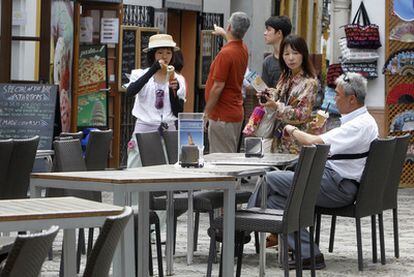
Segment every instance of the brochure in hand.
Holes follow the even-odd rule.
[[[257,92],[265,91],[268,87],[267,86],[264,82],[262,78],[254,71],[250,71],[245,77],[245,78]]]

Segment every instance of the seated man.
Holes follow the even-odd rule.
[[[367,87],[367,80],[359,74],[349,73],[339,77],[337,81],[335,101],[341,116],[341,126],[320,135],[312,135],[302,131],[291,125],[285,126],[285,133],[293,138],[303,145],[322,144],[330,144],[330,156],[337,154],[358,154],[367,152],[372,141],[378,137],[378,128],[374,119],[368,112],[364,104]],[[366,158],[355,158],[350,155],[350,159],[328,160],[323,174],[320,191],[316,202],[318,206],[332,208],[341,207],[353,203],[357,193],[360,179],[366,162]],[[267,208],[283,209],[292,184],[294,172],[288,171],[276,171],[266,174],[267,196]],[[305,229],[301,231],[302,258],[303,268],[310,269],[310,254],[309,235]],[[316,268],[321,269],[325,267],[324,259],[319,249],[315,244]],[[252,196],[249,202],[249,206],[259,206],[261,193],[259,188]],[[288,239],[290,248],[294,248],[294,237],[292,233]]]

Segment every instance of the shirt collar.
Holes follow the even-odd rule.
[[[341,116],[341,119],[340,117],[341,124],[343,124],[350,121],[355,118],[367,112],[367,110],[366,106],[364,106],[362,107],[357,109],[347,114]]]

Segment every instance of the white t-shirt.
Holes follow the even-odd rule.
[[[378,127],[375,120],[368,112],[365,106],[341,117],[341,126],[333,129],[324,134],[320,135],[321,138],[325,144],[330,144],[330,155],[341,154],[357,154],[369,151],[370,143],[378,137]],[[359,159],[331,160],[327,161],[326,166],[334,170],[344,178],[355,180],[359,182],[365,165],[366,158]]]
[[[153,75],[146,84],[135,97],[134,106],[132,110],[132,115],[136,117],[138,122],[149,124],[159,125],[161,121],[161,116],[162,114],[163,121],[168,123],[173,122],[177,119],[172,113],[169,95],[168,81],[162,84],[156,82]],[[175,72],[175,78],[177,78],[179,84],[179,88],[177,94],[179,98],[185,100],[186,93],[185,80],[183,76]],[[145,69],[136,69],[131,72],[130,81],[126,86],[127,87],[146,73],[150,68]],[[164,90],[164,105],[162,109],[156,109],[155,105],[156,99],[156,90]]]

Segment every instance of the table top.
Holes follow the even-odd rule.
[[[153,170],[157,170],[159,169],[164,170],[164,168],[170,170],[177,172],[187,174],[185,173],[202,174],[209,173],[213,174],[238,177],[260,175],[272,169],[272,166],[258,165],[218,165],[209,163],[205,163],[203,167],[199,168],[191,167],[181,167],[180,165],[176,164],[173,169],[168,165],[154,166],[147,169]],[[134,170],[133,168],[129,170]]]
[[[143,167],[125,170],[115,170],[93,171],[71,172],[36,173],[31,174],[31,179],[45,179],[58,180],[77,181],[119,184],[140,183],[159,183],[198,182],[214,182],[233,181],[236,179],[232,176],[208,172],[200,172],[182,170],[182,168],[178,168],[174,165],[162,165],[160,166],[155,166]]]
[[[93,217],[91,216],[109,216],[118,215],[123,212],[123,207],[92,201],[74,197],[52,197],[48,198],[36,198],[26,199],[4,200],[0,200],[0,222],[10,221],[29,220],[51,219],[62,218]]]
[[[247,165],[251,166],[255,165],[278,166],[286,166],[297,160],[298,156],[299,155],[293,154],[269,153],[265,153],[263,157],[261,158],[254,157],[250,157],[246,158],[244,153],[214,153],[203,156],[206,162],[218,165]]]

